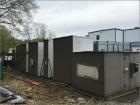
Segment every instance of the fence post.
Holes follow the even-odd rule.
[[[3,80],[3,60],[0,56],[0,81]]]

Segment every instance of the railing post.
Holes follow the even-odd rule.
[[[0,81],[3,80],[3,60],[0,56]]]

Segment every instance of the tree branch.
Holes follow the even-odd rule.
[[[14,25],[12,23],[5,21],[0,21],[1,24],[7,24]]]
[[[14,7],[15,3],[11,4],[11,5],[8,9],[8,10],[4,12],[4,13],[0,15],[0,18],[7,13]]]
[[[0,5],[3,5],[9,2],[12,2],[9,0],[5,0],[5,2],[1,1],[0,2],[1,2]]]
[[[4,12],[4,13],[0,15],[0,18],[4,16],[2,15],[5,15],[7,13],[16,6],[16,2],[17,1],[13,2],[10,4],[12,5],[7,8],[8,10]],[[20,5],[26,1],[27,0],[22,0],[24,1],[20,2]]]
[[[12,6],[7,6],[9,7],[0,7],[0,11],[2,8],[2,10],[10,8]]]

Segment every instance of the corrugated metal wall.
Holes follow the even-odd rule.
[[[134,73],[137,75],[135,77],[131,77],[130,74],[130,69],[131,71],[130,64],[131,63],[135,63],[139,62],[140,57],[139,55],[138,57],[139,53],[133,53],[129,52],[131,53],[105,53],[105,69],[104,67],[105,71],[105,92],[106,96],[108,96],[116,93],[119,92],[135,88],[139,86],[139,83],[136,81],[139,81],[138,74],[139,76],[139,72]],[[140,63],[139,64],[140,66]]]
[[[54,39],[54,78],[55,80],[63,82],[72,84],[72,75],[73,77],[72,68],[72,58],[73,60],[72,53],[73,50],[72,45],[72,36],[68,37],[62,38],[58,38]]]
[[[126,56],[127,57],[123,58],[123,52],[122,54],[120,53],[105,53],[104,57],[105,57],[104,61],[105,79],[104,77],[105,81],[104,79],[105,83],[105,95],[108,96],[109,96],[119,91],[124,90],[123,87],[124,89],[124,84],[128,85],[126,83],[128,82],[123,79],[127,77],[123,76],[124,65],[127,67],[129,67],[128,63],[130,61],[128,61],[129,57],[128,58],[126,54]],[[126,59],[124,60],[128,62],[125,62],[124,61],[123,63],[123,59]],[[126,73],[128,74],[127,71]]]
[[[36,42],[34,43],[29,43],[29,73],[33,75],[38,75],[38,43]]]
[[[104,54],[102,53],[85,52],[84,52],[82,53],[74,53],[74,63],[73,67],[74,73],[74,86],[76,86],[78,88],[88,92],[93,93],[99,96],[104,96]],[[82,64],[83,65],[97,67],[98,69],[99,79],[97,80],[92,79],[94,78],[82,77],[77,76],[77,66],[78,64]]]
[[[132,70],[132,69],[130,66],[130,64],[134,63],[138,63],[140,66],[140,58],[139,53],[125,52],[127,53],[119,52],[112,53],[110,52],[106,52],[102,53],[96,52],[98,53],[92,52],[85,52],[81,53],[75,53],[74,56],[74,69],[73,67],[74,73],[74,86],[78,87],[78,88],[86,91],[92,93],[96,94],[100,96],[107,97],[121,92],[124,91],[136,88],[139,86],[139,72],[132,72],[136,75],[132,76],[130,75]],[[78,67],[76,66],[79,64],[94,68],[92,69],[93,71],[96,66],[99,75],[99,79],[89,78],[87,74],[86,76],[82,77],[78,75],[77,74]],[[87,69],[83,68],[83,71],[84,69],[86,74]],[[140,67],[139,70],[140,72]]]
[[[26,72],[26,44],[22,44],[22,45],[16,47],[16,65],[17,69],[21,71]]]
[[[44,43],[44,76],[47,77],[48,77],[48,40],[45,40]]]

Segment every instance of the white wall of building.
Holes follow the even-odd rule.
[[[92,33],[92,32],[88,34],[89,39],[90,38],[93,38],[95,42],[96,40],[97,42],[97,38],[96,38],[98,34],[99,36],[100,37],[98,41],[119,41],[117,42],[123,41],[123,31],[118,29],[108,29],[110,30],[105,30],[97,31],[96,33],[96,31]]]
[[[135,42],[140,41],[140,29],[131,29],[133,30],[129,29],[131,30],[125,30],[124,33],[124,42]]]
[[[38,76],[45,74],[44,73],[42,63],[43,65],[44,52],[44,43],[42,42],[38,42]]]
[[[97,41],[96,37],[97,37],[98,34],[99,36],[99,40],[98,41],[115,41],[115,30],[114,29],[112,30],[99,31],[87,34],[89,35],[89,38],[93,38],[94,41]]]
[[[94,40],[90,38],[83,37],[77,36],[73,36],[73,52],[77,52],[88,51],[93,51],[93,46]]]
[[[140,41],[140,28],[135,29],[135,28],[131,29],[124,30],[124,38],[123,35],[123,30],[116,29],[116,32],[115,29],[104,30],[92,32],[89,32],[88,36],[89,38],[93,38],[94,41],[97,41],[96,37],[98,34],[100,37],[100,39],[98,41],[110,41],[123,42],[124,39],[124,42],[135,42]]]
[[[53,69],[54,66],[53,61],[54,63],[53,50],[53,39],[49,39],[51,40],[48,40],[48,57],[49,61],[48,64],[49,62],[48,67],[48,76],[49,78],[53,77],[54,67]]]
[[[116,42],[123,42],[123,31],[121,30],[116,30]]]

